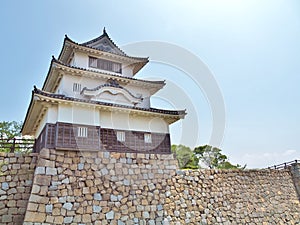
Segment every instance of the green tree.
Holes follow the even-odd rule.
[[[12,121],[3,121],[1,122],[0,123],[0,138],[3,139],[13,139],[15,137],[20,135],[21,128],[22,126],[22,122]]]
[[[179,167],[182,169],[197,169],[199,160],[198,159],[190,148],[186,146],[182,145],[172,145],[171,148],[172,152],[175,153],[176,157],[177,161],[178,159]]]
[[[22,125],[22,122],[10,121],[11,122],[6,121],[2,121],[1,123],[0,121],[0,151],[3,152],[9,152],[13,151],[22,152],[28,152],[32,151],[33,144],[33,140],[31,139],[21,139],[21,135],[20,133]]]
[[[203,163],[208,167],[211,169],[242,169],[246,167],[247,166],[242,167],[239,165],[234,165],[230,163],[228,157],[220,152],[222,151],[222,150],[216,147],[215,147],[208,145],[203,145],[205,146],[200,146],[195,148],[194,151],[195,156],[197,157],[199,161]]]

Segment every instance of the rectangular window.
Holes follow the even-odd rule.
[[[117,131],[117,140],[121,142],[125,142],[125,132],[123,131]]]
[[[89,57],[89,67],[95,68],[99,69],[113,72],[118,73],[122,73],[122,67],[121,63],[119,63],[107,60],[97,58],[93,57]]]
[[[97,58],[89,57],[89,66],[95,68],[97,68]]]
[[[88,135],[88,131],[87,127],[78,127],[77,130],[77,136],[80,137],[87,137],[88,136],[87,133]]]
[[[73,86],[73,92],[81,92],[81,84],[77,83],[74,83]]]
[[[145,133],[144,135],[144,139],[145,143],[152,143],[152,138],[151,133]]]

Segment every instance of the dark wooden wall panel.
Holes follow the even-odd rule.
[[[161,133],[151,133],[152,143],[145,143],[144,136],[145,132],[137,131],[116,130],[107,128],[101,128],[97,126],[90,126],[65,123],[57,123],[55,124],[46,124],[40,135],[36,140],[35,147],[35,152],[39,152],[43,148],[58,148],[62,149],[87,150],[92,150],[124,152],[149,153],[171,154],[170,143],[170,135]],[[80,137],[77,135],[78,127],[87,127],[87,137]],[[117,131],[121,131],[125,133],[125,141],[123,142],[117,140]]]

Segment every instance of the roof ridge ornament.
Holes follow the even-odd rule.
[[[104,26],[103,30],[103,34],[106,34],[107,36],[106,28]]]

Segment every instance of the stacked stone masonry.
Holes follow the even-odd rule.
[[[169,180],[166,193],[166,197],[164,206],[166,218],[173,224],[221,224],[225,225],[234,224],[248,224],[277,225],[300,224],[300,205],[292,178],[289,170],[248,170],[244,171],[232,170],[200,170],[198,171],[178,171],[176,176]]]
[[[26,210],[27,206],[28,200],[30,196],[34,172],[36,164],[37,154],[33,154],[35,153],[24,155],[20,154],[6,153],[0,152],[0,163],[1,167],[0,176],[0,224],[5,224],[9,225],[16,224],[22,224]]]
[[[0,196],[0,224],[26,224],[30,225],[63,224],[79,224],[83,225],[98,224],[134,225],[179,224],[299,224],[300,218],[300,205],[291,174],[288,170],[277,171],[271,170],[222,171],[212,170],[179,171],[177,162],[172,155],[126,153],[63,151],[43,149],[38,156],[34,154],[26,155],[2,154],[0,160],[3,164],[2,169]]]
[[[164,208],[165,192],[167,185],[167,180],[176,174],[177,162],[172,155],[128,153],[94,152],[58,151],[44,149],[40,153],[35,173],[32,190],[25,217],[24,224],[34,224],[38,223],[43,224],[116,224],[120,225],[125,224],[162,224],[164,216]]]
[[[300,199],[300,163],[296,163],[292,165],[291,165],[290,169],[293,179],[295,186],[296,189],[298,194],[298,198]]]

